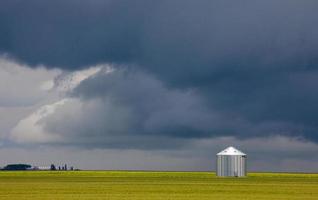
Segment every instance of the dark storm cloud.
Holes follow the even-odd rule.
[[[318,96],[315,88],[318,76],[317,66],[318,62],[318,28],[316,24],[318,4],[316,1],[212,1],[208,0],[194,1],[190,0],[170,1],[67,1],[11,1],[0,1],[0,51],[33,66],[38,64],[72,70],[99,63],[117,63],[126,65],[144,76],[154,77],[168,90],[195,90],[197,96],[203,99],[200,104],[208,114],[214,113],[222,118],[223,126],[217,126],[213,123],[199,120],[195,117],[186,119],[187,126],[178,126],[173,120],[193,112],[186,109],[175,110],[160,116],[160,120],[166,120],[171,123],[163,131],[161,124],[153,133],[172,136],[188,132],[191,137],[214,136],[230,133],[238,137],[263,136],[279,134],[303,137],[318,142],[316,121],[318,110],[317,102]],[[112,96],[120,106],[113,108],[121,109],[127,105],[137,113],[138,123],[127,127],[137,130],[143,130],[140,123],[145,121],[153,111],[173,105],[171,102],[179,102],[181,98],[174,99],[173,95],[157,104],[146,105],[153,96],[160,98],[160,88],[155,87],[152,92],[144,90],[138,94],[139,86],[132,90],[129,81],[115,75],[83,84],[77,90],[75,96],[97,99]],[[199,128],[192,129],[192,124],[200,124]],[[143,100],[144,91],[150,96],[146,96]]]
[[[224,128],[221,116],[216,115],[208,111],[200,96],[197,95],[195,91],[187,90],[167,89],[161,82],[150,75],[139,71],[133,71],[122,69],[118,69],[110,73],[103,71],[93,77],[82,82],[70,95],[74,100],[58,108],[55,113],[48,117],[44,118],[40,124],[43,124],[48,132],[60,135],[63,139],[63,143],[91,147],[122,148],[153,149],[177,148],[188,143],[191,139],[211,136],[211,131]]]
[[[315,25],[317,3],[313,1],[300,2],[296,1],[254,1],[226,2],[203,0],[199,1],[183,0],[153,2],[147,1],[118,1],[108,0],[78,1],[74,0],[60,1],[44,1],[34,0],[28,1],[14,0],[9,1],[3,0],[0,7],[1,23],[1,47],[2,51],[31,64],[37,64],[42,63],[49,66],[60,66],[64,68],[75,68],[103,62],[134,62],[163,75],[167,78],[176,78],[176,72],[171,72],[170,68],[182,70],[183,75],[179,78],[188,83],[189,79],[200,82],[209,81],[211,74],[234,70],[238,68],[247,70],[255,64],[265,66],[278,64],[282,67],[296,67],[300,63],[306,66],[310,66],[315,63],[315,55],[313,50],[317,49],[317,36],[318,29]]]
[[[64,0],[52,1],[36,1],[38,0],[24,1],[15,0],[13,1],[0,1],[1,29],[0,34],[1,38],[0,42],[1,50],[22,61],[32,65],[43,64],[53,67],[58,66],[65,68],[74,69],[79,67],[106,61],[125,62],[129,62],[139,55],[140,57],[140,46],[139,42],[143,23],[147,18],[144,14],[146,11],[151,13],[151,9],[156,3],[147,3],[146,1],[134,2],[125,1],[121,2],[117,1],[102,1],[96,0],[90,1]]]
[[[249,120],[246,113],[236,110],[229,111],[224,109],[212,108],[211,103],[206,101],[206,96],[200,94],[200,90],[190,89],[172,89],[165,86],[161,81],[146,73],[139,71],[118,68],[110,73],[105,69],[90,78],[85,80],[68,95],[73,99],[58,107],[53,114],[43,118],[35,124],[43,126],[45,131],[50,134],[44,136],[48,143],[73,145],[88,148],[129,149],[173,149],[188,146],[194,139],[205,139],[213,137],[235,136],[241,139],[255,137],[261,138],[278,135],[287,135],[293,137],[299,137],[303,136],[309,139],[315,138],[310,134],[310,126],[295,123],[291,120],[282,120],[281,116],[273,115],[276,119],[266,117],[264,113],[261,119]],[[49,139],[51,134],[63,139],[55,141]],[[35,138],[27,138],[32,142]],[[258,99],[258,103],[265,103]],[[213,102],[213,97],[208,99]]]

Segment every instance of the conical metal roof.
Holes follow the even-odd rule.
[[[247,154],[245,154],[239,150],[231,146],[227,148],[217,154],[218,155],[241,155],[243,156]]]

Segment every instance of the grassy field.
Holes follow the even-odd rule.
[[[217,178],[214,173],[202,172],[143,172],[133,171],[129,172],[121,171],[80,171],[58,172],[43,171],[13,172],[6,172],[2,171],[0,174],[0,199],[11,200],[19,199],[46,200],[61,200],[68,199],[75,200],[89,199],[93,200],[106,199],[124,200],[129,199],[181,200],[186,199],[195,199],[199,200],[210,199],[227,200],[236,199],[290,199],[318,199],[318,174],[296,174],[274,173],[250,173],[247,178]]]

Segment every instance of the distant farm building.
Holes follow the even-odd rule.
[[[224,150],[220,152],[215,156],[217,156],[216,169],[216,174],[217,176],[226,177],[239,177],[246,176],[246,154],[233,147],[229,147]]]
[[[39,166],[38,165],[37,170],[51,170],[50,166]]]

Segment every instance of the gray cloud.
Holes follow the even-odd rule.
[[[63,138],[62,142],[58,141],[58,143],[79,145],[85,147],[122,148],[153,149],[176,148],[187,143],[187,139],[210,136],[210,132],[217,128],[221,129],[222,126],[221,117],[208,111],[201,98],[195,91],[187,90],[168,89],[158,80],[151,76],[141,72],[122,70],[116,70],[107,74],[104,69],[96,75],[81,82],[68,96],[71,100],[56,108],[55,112],[39,121],[48,132],[59,135]]]
[[[129,149],[172,149],[186,147],[194,139],[227,136],[234,136],[238,138],[264,138],[277,135],[285,135],[298,138],[305,137],[309,139],[305,134],[310,127],[282,120],[250,120],[235,110],[231,112],[216,108],[212,109],[210,102],[207,102],[205,96],[195,89],[173,89],[165,86],[163,82],[144,72],[124,69],[118,69],[111,70],[107,67],[102,67],[98,72],[81,81],[74,89],[68,91],[61,101],[45,106],[20,122],[11,135],[11,139],[19,143],[39,143],[61,145],[73,145],[86,148]],[[71,75],[68,80],[77,80]]]
[[[181,0],[153,2],[140,0],[136,2],[107,0],[79,1],[70,0],[66,1],[42,1],[32,0],[27,2],[18,0],[12,1],[1,1],[2,36],[1,45],[3,51],[25,62],[32,64],[42,63],[52,67],[75,68],[82,66],[93,65],[99,62],[111,62],[136,63],[172,81],[179,77],[176,81],[183,84],[188,83],[210,81],[211,76],[217,72],[237,71],[262,68],[298,68],[301,63],[301,68],[314,66],[317,60],[313,50],[317,49],[317,30],[315,25],[316,9],[317,5],[315,1],[300,2],[296,1],[265,1],[221,2],[204,0],[196,2],[188,0]],[[177,69],[174,73],[171,69]]]
[[[54,100],[54,94],[49,92],[49,88],[53,86],[53,79],[61,72],[58,70],[47,70],[44,68],[32,69],[27,66],[19,64],[11,60],[0,57],[0,139],[1,139],[0,143],[6,143],[3,141],[10,133],[12,128],[16,126],[17,123],[40,105],[45,104],[49,101]]]
[[[145,72],[117,67],[111,72],[109,65],[72,73],[64,72],[56,77],[54,73],[47,77],[41,77],[46,80],[55,77],[55,85],[50,93],[61,91],[59,102],[51,104],[50,102],[34,113],[36,107],[31,108],[25,107],[18,108],[2,106],[0,116],[6,119],[0,123],[0,127],[9,130],[5,126],[12,122],[7,112],[13,115],[15,121],[24,117],[8,138],[2,136],[1,147],[2,165],[18,162],[25,162],[37,165],[48,165],[52,162],[59,164],[67,163],[85,169],[133,169],[164,170],[213,170],[215,153],[229,145],[233,145],[238,147],[249,155],[249,170],[266,171],[297,171],[316,172],[317,160],[312,156],[317,150],[317,144],[293,137],[300,135],[296,132],[284,131],[289,130],[302,130],[298,125],[277,120],[255,122],[242,118],[235,112],[227,112],[211,107],[210,100],[206,102],[206,96],[199,90],[193,88],[185,89],[167,87],[164,82]],[[305,75],[307,81],[300,83],[309,84],[305,89],[312,90],[309,86],[314,80],[315,74],[300,74],[292,77],[292,82],[299,87],[299,82]],[[30,70],[28,77],[37,76],[38,70]],[[39,82],[32,84],[30,88],[42,86],[42,78]],[[244,130],[243,134],[229,137],[239,130]],[[284,134],[292,137],[279,136],[267,136],[271,135]],[[17,72],[27,69],[17,66]],[[7,143],[6,139],[10,139],[15,144]],[[26,113],[34,112],[26,118]],[[14,74],[19,77],[20,72]]]
[[[263,169],[312,170],[309,166],[317,166],[317,160],[313,160],[306,154],[316,151],[315,145],[307,141],[318,143],[317,129],[318,97],[316,89],[318,75],[317,71],[318,31],[316,24],[318,3],[314,1],[229,1],[224,2],[207,0],[197,1],[188,0],[146,1],[121,1],[105,0],[78,1],[72,0],[43,1],[1,0],[0,5],[0,52],[8,57],[12,57],[31,69],[42,65],[48,68],[60,68],[64,74],[56,78],[56,82],[66,74],[98,64],[109,63],[116,69],[112,74],[101,72],[83,81],[71,92],[60,96],[69,100],[58,106],[52,104],[18,123],[9,138],[16,143],[35,143],[57,145],[71,145],[88,148],[161,150],[170,149],[169,153],[180,150],[177,157],[202,154],[202,159],[187,161],[189,158],[179,160],[179,169],[186,163],[197,169],[210,169],[207,163],[209,156],[202,152],[216,152],[206,146],[219,148],[218,143],[227,144],[232,143],[241,145],[250,151],[255,164],[253,169]],[[1,105],[32,105],[47,98],[41,91],[28,89],[39,85],[32,74],[24,74],[27,78],[21,77],[9,83],[12,88],[20,88],[22,92],[12,93],[0,84]],[[193,155],[184,149],[193,147],[192,143],[197,140],[201,140],[200,147],[207,141],[214,140],[218,142],[207,143],[201,152],[197,149]],[[273,148],[266,139],[282,134],[285,138],[275,143],[276,152],[265,150]],[[257,160],[253,151],[264,143],[269,146],[263,147],[264,160]],[[42,69],[43,76],[36,76],[39,81],[47,80],[46,71]],[[232,136],[238,139],[218,140],[221,136]],[[290,152],[277,153],[277,151],[288,147],[292,148]],[[1,108],[1,117],[6,117],[7,108]],[[172,158],[166,155],[156,159],[163,160]],[[1,125],[7,133],[11,126]],[[10,77],[1,72],[0,77],[5,78]],[[129,154],[134,156],[143,162],[142,158],[134,154]],[[157,163],[144,168],[155,168]],[[16,123],[17,119],[9,120],[11,124]],[[47,113],[42,118],[37,115]],[[137,163],[135,168],[143,168]],[[280,163],[277,168],[272,163]],[[113,168],[127,163],[120,163]],[[23,85],[15,85],[22,81]],[[313,149],[305,150],[308,146]]]
[[[0,57],[0,92],[1,96],[0,101],[0,107],[22,107],[33,106],[47,98],[49,96],[48,91],[53,85],[53,81],[54,77],[60,73],[60,70],[46,70],[43,66],[36,69],[30,69],[28,66],[19,64],[9,59]]]

